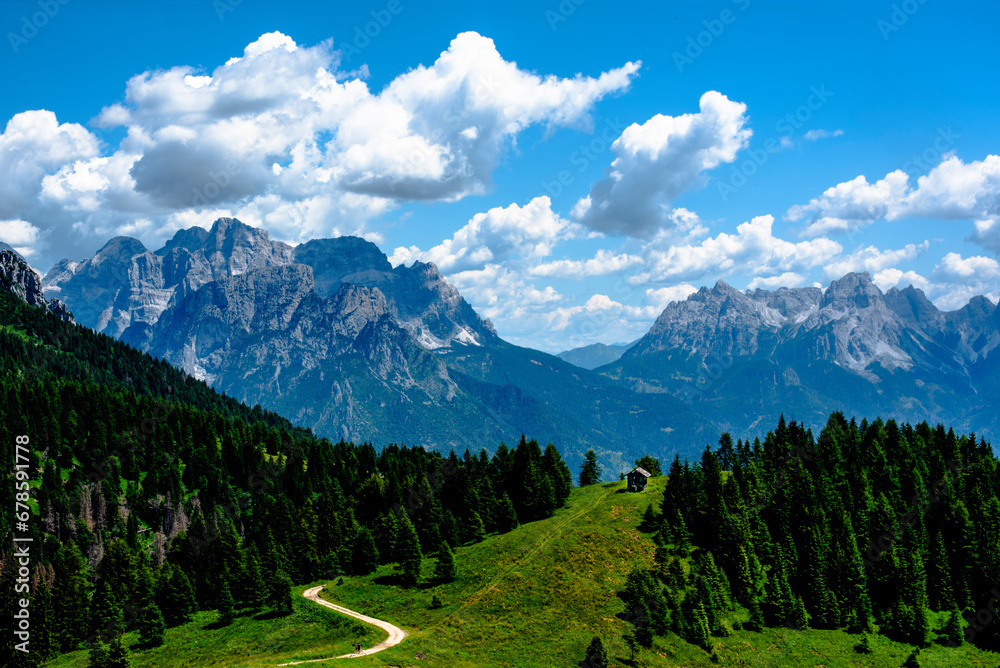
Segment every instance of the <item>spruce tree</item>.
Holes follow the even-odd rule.
[[[165,631],[166,625],[161,611],[153,601],[149,601],[144,607],[140,609],[137,622],[139,634],[140,643],[152,647],[162,645],[164,641]]]
[[[247,575],[247,584],[245,588],[247,598],[242,602],[249,607],[255,610],[259,609],[265,604],[267,597],[267,589],[264,578],[261,571],[261,565],[256,550],[252,548],[246,551],[245,557],[246,559],[245,571]]]
[[[87,668],[108,668],[108,652],[107,647],[98,641],[92,643],[88,652],[88,661]]]
[[[642,646],[648,648],[652,646],[654,633],[651,622],[651,614],[645,602],[640,602],[633,610],[635,617],[635,624],[634,635],[638,643]]]
[[[292,597],[291,593],[292,583],[288,575],[280,569],[271,575],[269,586],[268,604],[274,613],[282,615],[288,615],[292,613],[293,609]]]
[[[107,668],[131,668],[131,659],[127,648],[123,645],[121,636],[117,636],[112,642],[109,648],[106,664]]]
[[[506,492],[504,492],[501,497],[498,503],[497,514],[497,526],[500,533],[506,533],[518,527],[518,519],[515,511],[514,506]]]
[[[710,627],[707,613],[702,602],[698,601],[693,609],[694,615],[692,620],[693,626],[694,642],[707,651],[711,648]]]
[[[223,625],[227,625],[231,624],[235,617],[234,602],[228,582],[228,578],[224,576],[221,580],[221,585],[218,597],[218,611],[219,615],[218,622]]]
[[[447,542],[442,541],[438,554],[437,563],[435,567],[435,577],[443,582],[450,582],[455,579],[457,572],[454,556]]]
[[[670,612],[667,600],[665,596],[661,595],[655,599],[655,601],[650,610],[650,624],[653,632],[659,636],[664,636],[669,632],[671,624],[670,619]]]
[[[601,467],[599,466],[596,453],[591,449],[586,452],[579,476],[578,483],[581,487],[595,484],[600,482],[602,471]]]
[[[750,628],[755,631],[760,632],[764,630],[765,624],[764,616],[762,612],[761,607],[757,599],[751,599],[749,609],[750,615],[748,623]]]
[[[944,634],[947,646],[956,647],[962,645],[964,641],[964,627],[961,615],[957,609],[953,609],[950,615],[945,628]]]
[[[54,559],[55,581],[53,596],[58,644],[61,652],[73,651],[86,634],[89,626],[89,593],[90,587],[84,572],[86,564],[74,540],[70,539],[61,546]]]
[[[584,663],[585,668],[607,668],[608,664],[608,654],[604,647],[600,638],[595,636],[587,647]]]
[[[409,518],[403,515],[400,521],[400,531],[397,544],[397,549],[400,567],[402,571],[402,582],[404,586],[413,587],[419,582],[422,554],[417,534]]]
[[[477,512],[473,511],[466,516],[463,530],[463,534],[466,542],[471,543],[477,543],[482,541],[485,537],[485,528],[482,520],[480,516]]]
[[[112,592],[107,579],[103,578],[99,581],[93,598],[90,603],[90,635],[100,638],[102,642],[107,642],[122,630],[123,624],[121,608]]]
[[[166,622],[170,626],[177,626],[191,621],[193,615],[197,610],[193,587],[185,572],[177,567],[171,567],[170,573],[166,583],[162,590],[161,598],[159,605]]]
[[[379,551],[371,532],[366,528],[362,527],[359,531],[354,545],[353,564],[353,572],[357,575],[366,575],[372,573],[378,568],[380,561]]]

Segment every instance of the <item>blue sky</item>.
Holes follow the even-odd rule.
[[[210,0],[151,3],[41,0],[0,5],[0,124],[0,238],[20,249],[43,272],[61,257],[89,257],[112,235],[130,234],[154,249],[178,229],[232,214],[292,244],[323,235],[359,234],[377,243],[395,262],[434,261],[507,340],[551,351],[639,337],[669,301],[721,279],[739,288],[822,284],[851,270],[870,271],[882,288],[915,284],[943,309],[959,308],[974,294],[1000,297],[1000,146],[997,25],[1000,12],[994,3],[878,2],[824,4],[748,0],[675,4],[582,2],[434,3],[406,0],[352,4]]]

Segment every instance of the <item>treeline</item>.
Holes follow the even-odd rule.
[[[125,389],[136,394],[171,399],[205,411],[217,411],[227,417],[237,417],[249,422],[263,422],[271,426],[307,433],[303,428],[293,428],[288,419],[258,406],[249,407],[223,393],[217,392],[205,383],[166,362],[93,330],[65,322],[39,308],[30,306],[5,290],[0,290],[0,358],[3,362],[0,372],[21,380],[46,378],[75,381]]]
[[[393,444],[378,452],[371,444],[331,443],[259,409],[251,410],[207,389],[118,342],[83,331],[69,334],[72,346],[34,350],[61,322],[46,314],[21,313],[17,321],[4,311],[9,325],[0,331],[0,442],[6,461],[14,462],[15,436],[29,435],[30,522],[31,554],[28,588],[31,596],[30,655],[10,649],[17,640],[4,639],[13,665],[35,665],[57,653],[92,646],[92,665],[109,666],[122,659],[121,632],[136,627],[145,645],[161,643],[164,626],[186,623],[197,610],[217,610],[223,624],[239,609],[269,607],[278,614],[291,612],[290,586],[345,574],[368,574],[383,564],[398,564],[395,577],[406,586],[418,582],[423,555],[437,556],[436,578],[451,579],[457,568],[451,549],[553,514],[570,496],[571,474],[555,447],[524,438],[512,449],[501,443],[492,457],[486,451],[442,454]],[[3,615],[12,620],[17,600],[12,583],[20,568],[11,548],[15,529],[10,512],[0,515],[2,539]],[[3,483],[4,504],[13,509],[16,495],[13,478]],[[174,383],[192,387],[195,405],[186,403]],[[100,361],[106,373],[95,373],[86,360]]]
[[[783,420],[762,440],[734,442],[724,433],[716,450],[706,449],[698,463],[672,461],[659,513],[647,513],[646,524],[657,544],[655,569],[631,573],[623,599],[636,612],[638,641],[648,646],[654,634],[672,631],[709,650],[712,636],[727,636],[737,618],[754,631],[769,626],[847,630],[853,633],[879,633],[919,647],[935,642],[954,646],[968,640],[983,648],[998,649],[1000,623],[993,621],[1000,583],[1000,470],[991,446],[973,435],[959,436],[939,425],[899,425],[893,421],[848,422],[842,414],[834,413],[817,440],[808,428]]]

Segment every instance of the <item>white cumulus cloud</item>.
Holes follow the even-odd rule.
[[[615,157],[605,178],[591,186],[590,194],[578,201],[572,213],[579,222],[600,232],[638,237],[649,237],[671,224],[671,201],[682,193],[704,184],[705,172],[724,162],[733,162],[738,151],[746,146],[752,133],[744,127],[747,121],[745,104],[731,101],[719,92],[709,91],[700,98],[700,112],[675,117],[657,114],[642,124],[631,124],[612,145]]]

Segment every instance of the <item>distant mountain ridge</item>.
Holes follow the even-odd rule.
[[[614,364],[600,371],[628,388],[697,397],[692,407],[741,435],[749,435],[759,418],[770,419],[778,404],[805,420],[834,409],[857,415],[877,413],[914,421],[927,418],[953,421],[964,428],[995,435],[1000,424],[995,419],[970,418],[975,412],[981,415],[996,396],[988,369],[1000,359],[1000,309],[985,297],[975,297],[963,308],[948,312],[939,311],[920,290],[911,286],[882,292],[867,273],[852,273],[832,282],[825,291],[813,287],[739,291],[721,281],[665,308],[648,332]],[[712,373],[696,384],[678,382],[711,367]]]
[[[135,239],[113,238],[90,259],[59,262],[44,278],[47,289],[61,295],[74,309],[80,322],[167,360],[248,404],[260,403],[321,434],[360,441],[417,443],[432,447],[490,447],[518,439],[522,433],[557,443],[572,462],[589,447],[598,448],[617,467],[627,466],[633,448],[693,450],[710,427],[677,398],[623,392],[613,381],[570,365],[554,357],[505,343],[431,263],[392,267],[377,246],[355,236],[313,240],[295,247],[269,240],[267,232],[224,217],[208,229],[181,230],[161,248],[152,252]],[[636,411],[656,417],[636,422]]]
[[[645,335],[631,346],[592,346],[554,356],[505,343],[431,263],[392,267],[377,246],[357,237],[315,240],[293,247],[269,239],[267,232],[224,217],[210,228],[181,230],[161,248],[151,252],[135,239],[113,238],[90,259],[61,261],[45,276],[44,285],[67,302],[81,322],[167,360],[250,405],[258,403],[324,435],[379,443],[408,442],[435,448],[491,447],[526,434],[557,443],[572,466],[592,447],[614,468],[624,468],[642,453],[695,455],[720,429],[751,438],[762,424],[776,423],[781,413],[808,424],[821,424],[832,410],[860,416],[878,414],[907,421],[940,420],[999,440],[995,404],[1000,398],[1000,314],[992,302],[979,296],[957,311],[941,312],[916,288],[880,290],[867,274],[848,274],[823,290],[813,287],[739,291],[720,281],[666,307]]]
[[[596,343],[564,351],[557,354],[558,357],[574,365],[585,369],[592,370],[618,360],[631,347],[637,342],[633,341],[629,343],[620,343],[610,344]]]

